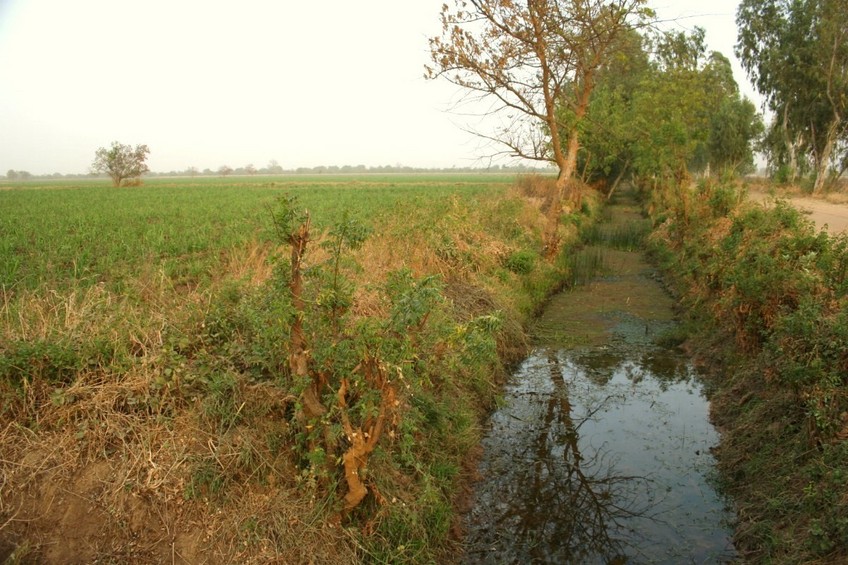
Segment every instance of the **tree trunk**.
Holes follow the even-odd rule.
[[[611,200],[613,194],[623,179],[627,170],[629,166],[629,161],[626,161],[619,174],[616,178],[614,182],[607,195],[607,201]]]
[[[575,112],[574,122],[568,133],[567,151],[563,154],[560,147],[554,147],[555,158],[560,170],[555,187],[551,205],[548,211],[546,224],[544,258],[550,261],[558,254],[560,245],[559,226],[562,205],[568,189],[573,186],[572,179],[577,167],[577,154],[580,146],[578,128],[588,109],[590,97],[594,85],[592,71],[587,71],[584,75],[584,80],[582,89]],[[552,142],[559,144],[560,140],[557,124],[554,120],[552,130],[557,128],[557,134],[552,136]]]
[[[302,269],[302,263],[309,237],[309,229],[310,223],[308,215],[303,223],[290,235],[291,253],[291,280],[289,285],[294,311],[294,320],[292,324],[289,348],[289,367],[294,381],[309,379],[309,383],[302,393],[302,416],[306,423],[324,414],[326,410],[321,401],[321,396],[323,385],[323,377],[318,373],[310,377],[308,364],[309,360],[308,348],[303,328],[303,318],[305,314],[305,303],[303,297],[303,289],[304,285]]]
[[[564,178],[561,173],[557,180],[552,196],[549,208],[546,215],[546,224],[543,236],[543,255],[546,260],[551,261],[558,253],[560,244],[559,227],[559,220],[562,204],[560,195],[562,192],[560,186]]]
[[[365,381],[370,391],[380,391],[380,403],[375,415],[370,416],[357,427],[351,421],[346,397],[349,387],[347,379],[342,380],[337,396],[337,403],[343,430],[350,444],[342,457],[345,479],[349,488],[344,498],[345,505],[344,512],[348,512],[360,504],[368,493],[368,489],[363,481],[362,473],[383,432],[384,427],[392,422],[394,410],[397,403],[395,389],[389,380],[385,369],[378,359],[367,354],[360,366]]]
[[[841,125],[838,113],[828,128],[825,145],[822,149],[821,154],[817,155],[816,170],[816,177],[813,189],[813,194],[819,194],[824,191],[827,185],[828,170],[833,152],[836,142],[837,135]]]
[[[790,174],[789,181],[794,184],[797,180],[799,174],[798,170],[797,141],[792,139],[789,132],[788,111],[788,105],[784,110],[782,129],[785,145],[789,159]]]

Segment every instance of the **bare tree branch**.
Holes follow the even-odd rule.
[[[610,55],[620,35],[648,21],[654,14],[645,7],[646,0],[455,0],[453,8],[445,3],[441,12],[442,34],[429,40],[432,64],[425,67],[428,79],[441,78],[495,102],[491,113],[522,115],[527,119],[509,118],[510,127],[487,133],[473,132],[486,139],[504,145],[512,156],[554,163],[560,172],[549,214],[550,233],[546,235],[548,257],[556,251],[556,232],[564,192],[575,173],[581,122],[586,115],[595,80],[595,73]]]

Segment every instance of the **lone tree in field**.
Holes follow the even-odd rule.
[[[145,145],[138,145],[134,148],[129,145],[124,145],[114,141],[109,149],[101,147],[97,150],[92,167],[94,171],[108,174],[116,187],[121,186],[126,180],[139,178],[143,174],[149,171],[146,161],[150,149]]]
[[[642,24],[654,14],[645,6],[646,0],[454,0],[454,6],[444,5],[441,13],[442,35],[429,40],[432,65],[426,67],[426,77],[431,78],[441,77],[495,103],[492,110],[506,117],[505,125],[490,133],[479,135],[505,145],[512,156],[553,163],[559,171],[548,215],[548,225],[545,236],[546,256],[553,257],[560,247],[557,230],[564,197],[576,170],[580,130],[587,112],[598,69],[613,55],[621,35]]]

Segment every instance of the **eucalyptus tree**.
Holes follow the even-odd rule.
[[[753,143],[760,139],[764,132],[763,122],[753,102],[746,98],[741,98],[737,95],[723,99],[711,118],[707,149],[709,156],[709,163],[718,173],[733,175],[754,172],[754,158]]]
[[[590,168],[605,164],[609,171],[634,175],[644,184],[649,179],[656,187],[687,184],[690,169],[704,167],[708,160],[705,144],[709,135],[709,121],[715,105],[714,101],[722,98],[731,85],[725,84],[728,73],[723,72],[720,55],[707,56],[704,29],[696,28],[693,33],[670,32],[631,42],[628,59],[614,61],[614,65],[601,69],[599,85],[591,102],[585,134],[587,154],[585,158]],[[595,170],[595,175],[607,172]]]
[[[633,100],[633,126],[637,132],[634,150],[634,167],[641,178],[652,178],[662,184],[672,183],[682,186],[688,184],[691,169],[703,169],[709,161],[705,147],[709,134],[709,122],[717,100],[726,95],[731,86],[725,82],[729,75],[721,70],[722,59],[719,54],[707,54],[704,29],[696,28],[692,33],[670,32],[657,38],[651,48],[654,54],[650,71],[644,78]]]
[[[742,0],[737,13],[738,37],[736,51],[744,67],[775,117],[767,148],[772,164],[790,169],[789,179],[796,180],[807,158],[811,161],[815,177],[812,191],[819,192],[827,185],[829,168],[834,167],[838,177],[848,163],[848,23],[845,0]]]
[[[653,17],[653,13],[646,5],[647,0],[454,0],[453,5],[444,4],[441,14],[442,34],[430,39],[431,65],[426,66],[426,77],[441,77],[492,103],[493,112],[505,117],[504,125],[491,132],[477,132],[482,136],[504,145],[512,156],[553,163],[559,172],[548,214],[548,227],[545,234],[546,256],[553,257],[559,246],[557,231],[563,200],[575,174],[581,129],[596,82],[596,73],[612,54],[618,37]]]

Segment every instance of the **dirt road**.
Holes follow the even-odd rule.
[[[800,196],[787,196],[786,198],[798,209],[812,220],[818,228],[826,227],[830,233],[843,233],[848,231],[848,204],[831,202],[826,200]],[[750,196],[754,201],[766,204],[773,199],[767,193],[751,191]]]

